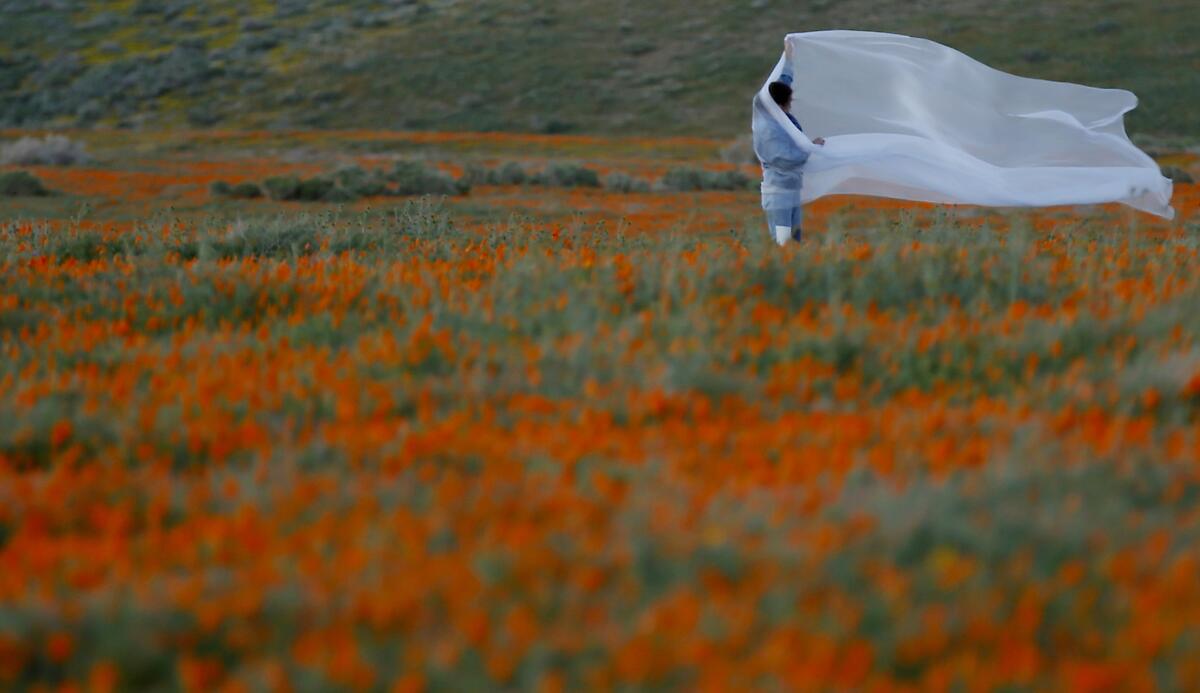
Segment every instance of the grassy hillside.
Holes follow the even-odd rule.
[[[909,33],[941,41],[1002,69],[1019,74],[1132,89],[1142,104],[1129,119],[1129,131],[1143,135],[1200,137],[1200,16],[1191,0],[1168,0],[1147,4],[1124,0],[1033,2],[1029,0],[927,0],[917,3],[894,0],[757,0],[745,4],[703,0],[644,3],[631,0],[593,0],[587,3],[527,1],[471,3],[448,0],[288,0],[241,2],[222,0],[0,0],[0,125],[15,127],[100,125],[134,127],[310,127],[725,135],[744,129],[747,97],[776,59],[784,32],[832,28],[855,28]]]

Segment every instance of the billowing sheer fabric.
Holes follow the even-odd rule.
[[[1020,77],[995,70],[955,50],[928,40],[886,33],[836,30],[790,34],[794,97],[791,111],[804,129],[794,128],[770,97],[766,86],[783,72],[784,57],[754,99],[753,120],[756,146],[783,131],[809,156],[803,166],[802,202],[834,194],[859,194],[930,202],[998,206],[1045,206],[1118,202],[1168,219],[1175,215],[1170,205],[1172,185],[1153,160],[1128,139],[1122,117],[1138,103],[1132,92]],[[810,138],[826,137],[825,146],[814,145]]]

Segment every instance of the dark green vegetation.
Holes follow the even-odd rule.
[[[1200,17],[1193,0],[1127,1],[935,0],[917,5],[902,1],[824,0],[800,4],[781,0],[636,3],[631,1],[470,3],[416,0],[232,2],[228,0],[55,1],[0,0],[0,126],[67,125],[372,128],[729,135],[745,129],[748,97],[779,55],[783,32],[849,27],[905,33],[941,41],[1003,70],[1024,75],[1131,89],[1142,101],[1128,119],[1129,132],[1141,135],[1197,137],[1200,120]]]
[[[25,171],[13,171],[9,172],[0,172],[0,197],[34,197],[47,196],[49,192],[37,177]]]
[[[210,191],[213,195],[235,199],[257,199],[263,196],[262,190],[258,184],[248,182],[232,185],[223,181],[217,181],[211,185]]]
[[[304,178],[292,175],[274,176],[259,183],[245,182],[236,185],[218,180],[209,187],[213,196],[234,199],[257,199],[265,196],[278,201],[344,202],[372,197],[438,195],[467,195],[473,185],[521,185],[562,188],[602,188],[621,193],[650,192],[685,192],[715,190],[747,190],[755,187],[755,181],[739,170],[711,171],[693,167],[674,167],[655,183],[616,170],[602,178],[596,170],[570,162],[553,163],[538,171],[530,171],[517,162],[509,162],[490,168],[473,163],[467,165],[462,176],[456,179],[432,166],[419,161],[397,160],[390,171],[351,166],[340,169],[333,174]]]
[[[662,187],[667,190],[680,192],[710,190],[738,190],[756,187],[756,182],[740,171],[732,170],[715,172],[697,168],[683,167],[678,167],[672,169],[665,174],[661,182]]]

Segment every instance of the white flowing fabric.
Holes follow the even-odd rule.
[[[779,78],[785,61],[783,57],[754,100],[753,126],[757,132],[770,119],[781,125],[810,156],[804,168],[803,203],[831,194],[859,194],[929,202],[1000,206],[1044,206],[1118,202],[1169,219],[1175,215],[1170,205],[1172,186],[1154,161],[1127,138],[1122,117],[1138,103],[1132,92],[1013,76],[989,67],[953,49],[928,40],[886,33],[837,30],[790,34],[794,93],[792,111],[804,128],[804,134],[789,124],[783,111],[770,98],[766,85]],[[817,147],[808,137],[826,137],[826,145]]]

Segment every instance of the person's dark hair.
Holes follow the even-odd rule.
[[[773,100],[780,106],[785,106],[790,102],[793,92],[791,87],[783,82],[779,81],[773,81],[768,86],[768,90]]]

